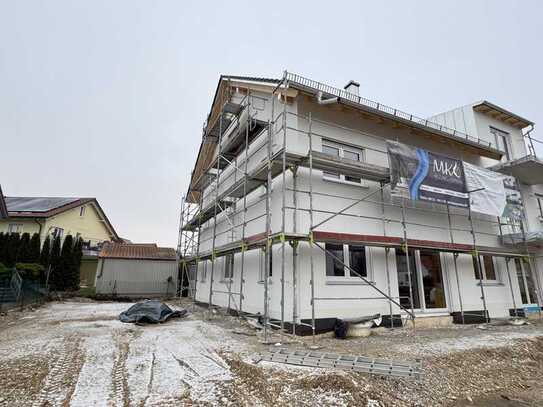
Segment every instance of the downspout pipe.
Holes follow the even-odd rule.
[[[340,99],[339,97],[335,97],[326,99],[323,99],[323,92],[321,91],[320,90],[317,94],[317,100],[318,104],[323,105],[325,105],[339,103]]]

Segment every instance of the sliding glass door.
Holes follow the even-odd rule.
[[[400,304],[406,308],[410,308],[409,273],[410,271],[413,300],[413,309],[420,311],[443,311],[447,310],[447,306],[443,275],[441,264],[440,253],[432,250],[417,250],[409,249],[409,271],[408,273],[406,254],[402,251],[396,249],[396,255]]]
[[[517,258],[515,260],[515,267],[522,301],[522,305],[526,306],[533,305],[537,305],[538,303],[535,284],[532,278],[531,268],[529,263]]]

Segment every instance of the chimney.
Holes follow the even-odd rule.
[[[360,85],[359,83],[354,81],[355,80],[351,80],[344,86],[344,90],[345,90],[350,93],[354,94],[357,96],[359,96],[359,89]]]

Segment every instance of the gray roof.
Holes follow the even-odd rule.
[[[262,77],[249,76],[231,75],[222,75],[222,78],[224,78],[232,80],[242,80],[260,82],[265,82],[278,84],[281,80],[281,79],[270,78]]]
[[[50,197],[5,197],[6,206],[9,212],[47,212],[69,204],[79,200],[80,198]]]
[[[0,219],[9,217],[8,216],[8,211],[6,207],[4,196],[3,197],[1,186],[0,187]]]

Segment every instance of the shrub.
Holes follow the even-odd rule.
[[[8,274],[11,270],[2,263],[0,261],[0,275],[7,274]]]
[[[35,263],[17,263],[15,266],[16,269],[24,274],[25,277],[37,280],[41,278],[45,270],[45,269],[42,265]]]

